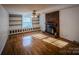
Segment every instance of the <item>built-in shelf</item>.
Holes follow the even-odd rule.
[[[21,22],[23,20],[9,20],[9,22]]]
[[[19,26],[23,24],[21,24],[9,24],[9,26]]]
[[[20,31],[18,31],[18,29],[21,30],[19,28],[23,27],[22,26],[22,15],[10,14],[9,17],[9,27],[11,30],[10,29],[10,34],[14,34],[22,32]],[[17,28],[17,31],[16,29]]]
[[[23,29],[22,26],[22,17],[23,16],[19,15],[10,14],[9,17],[9,31],[10,29],[9,34],[11,35],[21,33],[34,31],[39,31],[40,29],[41,28],[37,26],[39,26],[39,19],[36,19],[32,20],[33,28],[29,28],[25,29],[27,28]]]
[[[22,15],[14,14],[9,14],[9,17],[22,17]]]
[[[35,23],[32,24],[39,24],[39,22]]]
[[[31,20],[34,21],[40,21],[38,20]]]

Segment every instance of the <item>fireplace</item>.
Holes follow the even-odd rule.
[[[49,23],[47,24],[46,25],[46,32],[50,33],[54,35],[55,35],[56,31],[56,25],[54,24]]]
[[[46,24],[45,22],[46,28],[46,32],[53,34],[55,36],[59,37],[59,11],[54,11],[56,12],[51,12],[46,14]]]

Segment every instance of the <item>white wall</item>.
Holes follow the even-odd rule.
[[[0,55],[5,45],[6,41],[8,37],[8,33],[9,25],[9,19],[8,14],[4,8],[3,9],[2,5],[0,5]]]
[[[60,36],[63,38],[67,39],[71,41],[75,41],[79,42],[79,25],[78,27],[79,23],[79,7],[73,6],[75,7],[70,8],[66,8],[62,10],[58,10],[60,11],[59,15],[60,13],[59,19],[60,17]],[[45,31],[45,14],[41,14],[40,19],[40,26],[42,31]]]
[[[72,7],[74,8],[63,9],[65,10],[60,10],[60,36],[64,38],[68,39],[72,41],[76,41],[79,42],[79,7]]]
[[[42,31],[45,31],[45,14],[41,14],[40,17],[40,26]]]

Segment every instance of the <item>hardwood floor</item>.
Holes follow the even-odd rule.
[[[2,55],[55,55],[68,54],[79,54],[79,48],[78,50],[79,46],[77,46],[69,42],[70,43],[66,46],[62,48],[60,48],[49,43],[45,42],[41,39],[38,39],[34,37],[32,37],[32,35],[37,33],[41,33],[48,36],[48,37],[52,37],[52,35],[49,35],[45,33],[39,32],[29,32],[31,33],[27,33],[14,35],[9,36],[9,38],[3,50]],[[74,50],[72,49],[78,49],[77,52],[73,52]],[[62,40],[60,38],[57,39]]]

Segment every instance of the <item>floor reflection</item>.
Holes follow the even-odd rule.
[[[31,45],[32,41],[32,36],[25,36],[27,37],[23,37],[23,45],[24,47],[29,46]]]

